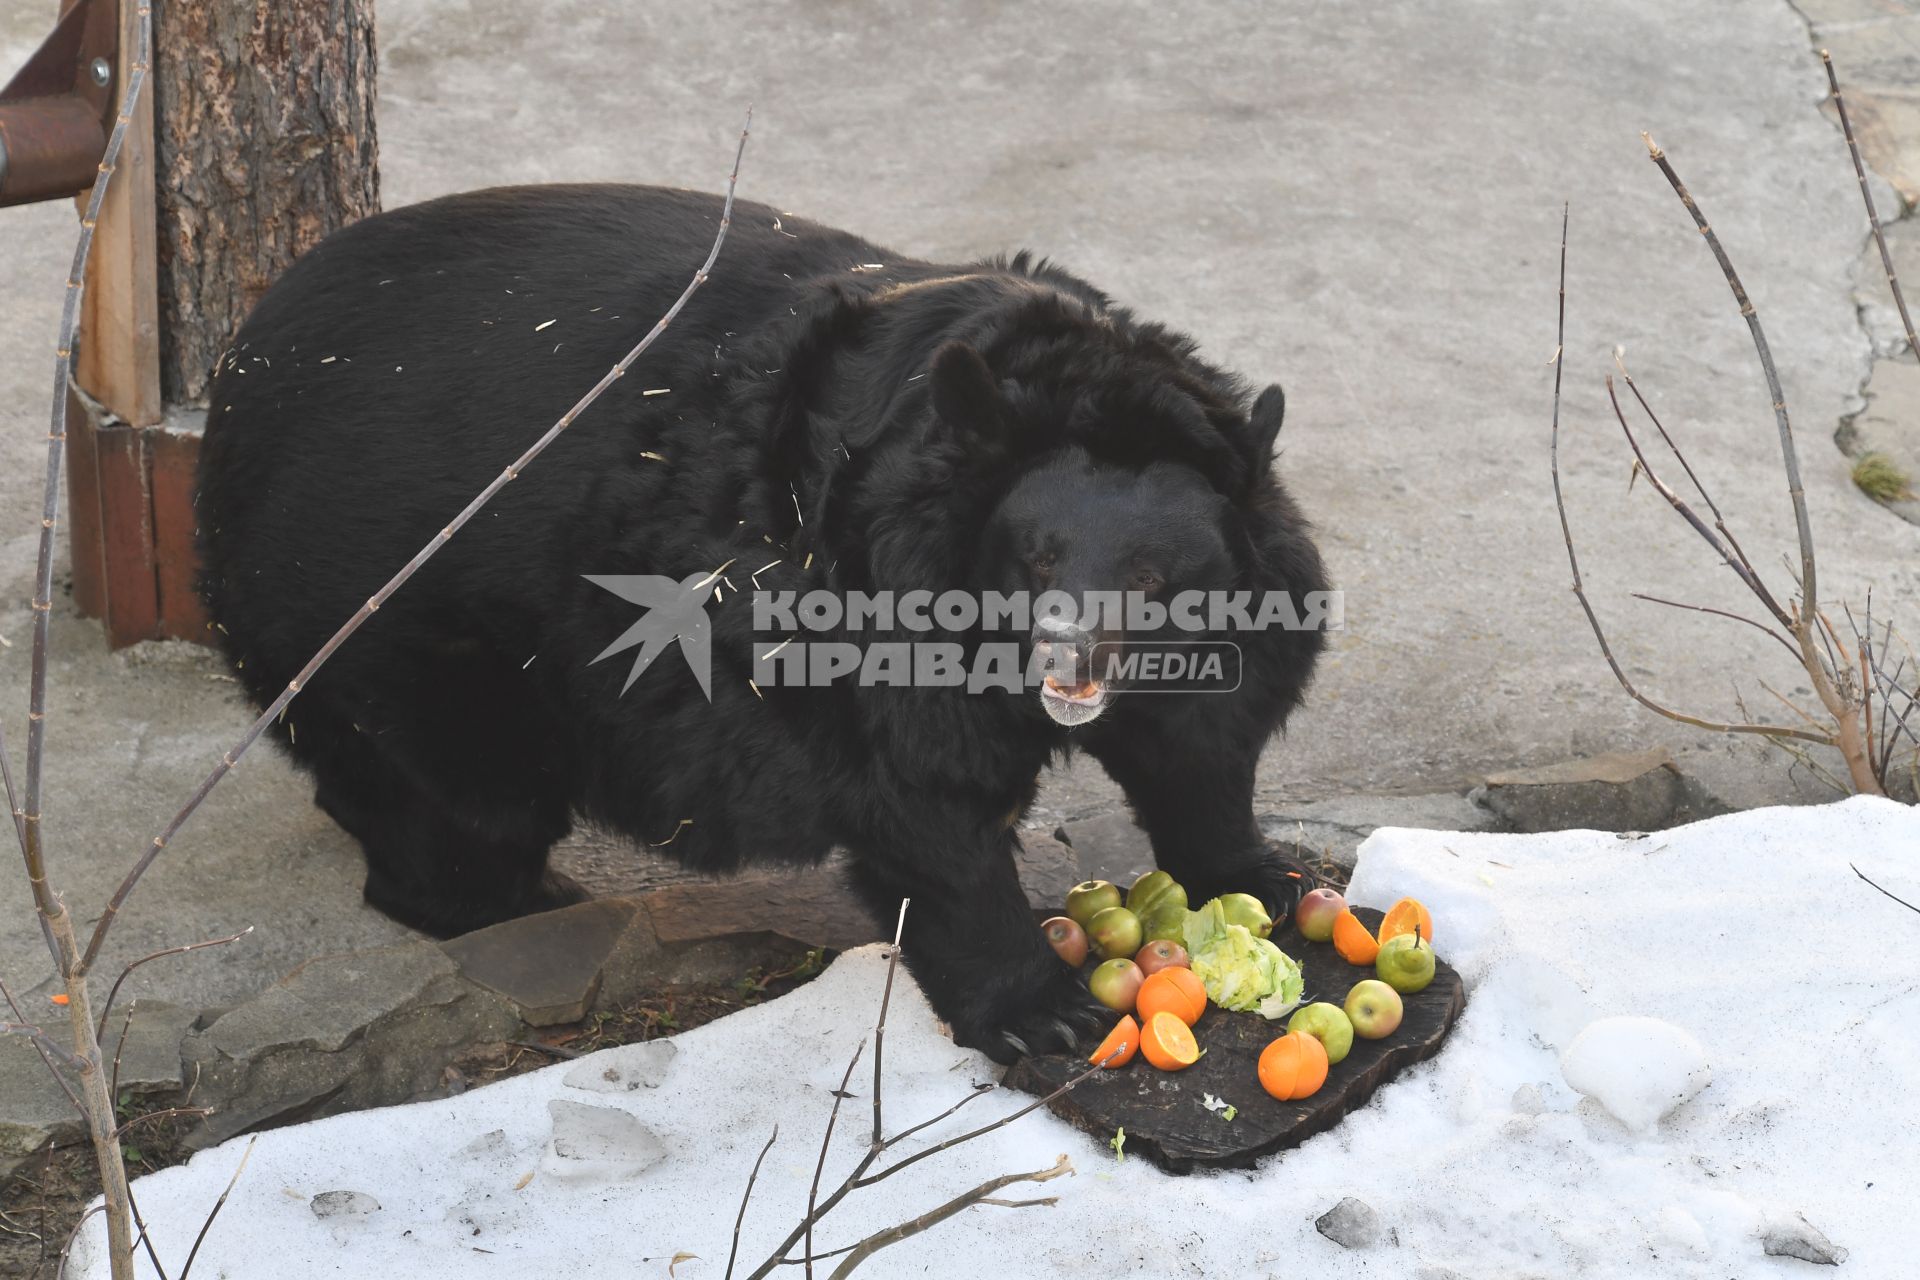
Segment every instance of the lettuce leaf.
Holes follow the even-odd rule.
[[[1304,986],[1300,966],[1268,939],[1255,937],[1246,927],[1228,923],[1218,898],[1189,913],[1182,934],[1192,970],[1201,980],[1211,1001],[1225,1008],[1238,1011],[1258,1010],[1268,1018],[1282,1017],[1299,1003]]]

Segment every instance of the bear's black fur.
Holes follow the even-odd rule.
[[[401,921],[442,936],[579,898],[578,888],[545,870],[548,850],[580,818],[623,833],[707,872],[851,850],[857,891],[888,926],[905,896],[908,964],[958,1038],[998,1056],[1065,1047],[1110,1019],[1044,943],[1014,874],[1015,826],[1048,759],[1082,746],[1123,786],[1161,864],[1193,895],[1245,889],[1286,910],[1302,884],[1263,842],[1251,810],[1256,757],[1299,700],[1323,640],[1315,630],[1243,634],[1244,672],[1236,693],[1114,693],[1103,715],[1069,732],[1032,695],[951,688],[756,687],[749,590],[975,589],[1318,591],[1327,584],[1303,517],[1270,470],[1283,404],[1199,360],[1189,339],[1136,319],[1086,283],[1027,257],[956,267],[907,260],[849,235],[743,202],[713,277],[648,353],[365,624],[291,705],[281,736],[317,780],[316,801],[366,848],[368,902]],[[705,195],[623,185],[488,190],[406,207],[345,228],[302,258],[262,299],[216,370],[201,469],[199,511],[209,611],[252,698],[270,702],[326,638],[654,324],[709,249],[721,204]],[[711,703],[672,646],[624,691],[631,655],[593,660],[641,614],[582,575],[653,574],[680,581],[726,566],[710,619]]]

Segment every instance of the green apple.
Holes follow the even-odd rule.
[[[1399,993],[1386,983],[1374,978],[1356,983],[1350,990],[1344,1004],[1344,1012],[1358,1037],[1371,1040],[1385,1038],[1398,1028],[1403,1016],[1403,1004]]]
[[[1228,893],[1218,899],[1222,906],[1226,924],[1245,926],[1256,938],[1265,938],[1272,932],[1273,922],[1262,903],[1250,894],[1242,893]]]
[[[1417,932],[1395,935],[1381,945],[1375,964],[1377,976],[1401,994],[1413,994],[1425,989],[1435,977],[1435,957],[1430,943],[1420,938]]]
[[[1105,880],[1091,880],[1077,885],[1068,892],[1066,899],[1066,915],[1084,928],[1089,926],[1094,916],[1109,908],[1122,906],[1122,896],[1119,887]]]
[[[1095,951],[1104,959],[1123,957],[1130,958],[1140,950],[1145,940],[1144,931],[1139,918],[1125,907],[1115,906],[1103,910],[1093,917],[1087,928],[1087,933]]]
[[[1305,894],[1297,907],[1295,919],[1300,934],[1309,941],[1326,942],[1331,939],[1334,922],[1347,905],[1342,895],[1332,889],[1320,888]]]
[[[1355,1032],[1353,1025],[1343,1008],[1327,1002],[1315,1002],[1296,1011],[1287,1022],[1288,1032],[1303,1032],[1319,1040],[1325,1049],[1330,1065],[1338,1064],[1350,1053]]]
[[[1137,965],[1129,958],[1113,958],[1097,966],[1089,981],[1090,993],[1100,1002],[1116,1012],[1131,1013],[1144,980],[1144,976]]]
[[[1147,940],[1180,940],[1183,935],[1188,905],[1187,892],[1167,872],[1157,870],[1146,873],[1137,879],[1127,894],[1126,907],[1140,917]]]

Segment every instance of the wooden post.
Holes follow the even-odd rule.
[[[192,497],[203,406],[212,367],[259,296],[296,257],[333,230],[378,210],[373,0],[162,0],[154,5],[155,53],[150,86],[128,136],[122,171],[109,191],[89,269],[69,437],[69,513],[76,600],[83,612],[103,618],[112,646],[158,637],[209,639],[196,592]],[[121,0],[123,66],[134,46],[132,0]]]

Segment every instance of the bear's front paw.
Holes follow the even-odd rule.
[[[1303,895],[1320,885],[1319,878],[1303,863],[1280,853],[1276,846],[1270,846],[1262,853],[1256,854],[1250,862],[1234,870],[1201,877],[1187,884],[1190,904],[1196,907],[1213,897],[1232,892],[1247,893],[1260,900],[1278,926],[1288,924]]]
[[[957,1043],[980,1050],[1003,1066],[1022,1056],[1091,1049],[1119,1016],[1094,1000],[1080,976],[1049,956],[1050,963],[1034,971],[1026,981],[998,983],[989,989],[958,996],[955,1016],[950,1019]]]

